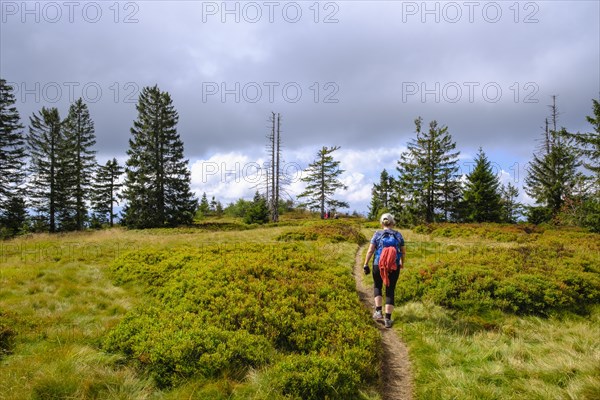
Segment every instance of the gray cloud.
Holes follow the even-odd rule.
[[[206,13],[222,6],[222,2],[178,1],[120,2],[118,16],[113,2],[99,3],[103,17],[95,23],[76,11],[71,24],[63,7],[63,17],[55,23],[47,22],[54,14],[43,15],[43,2],[28,2],[31,10],[38,3],[40,22],[18,9],[25,3],[2,1],[0,76],[19,85],[18,106],[24,121],[43,106],[55,105],[66,115],[70,95],[87,95],[97,131],[99,154],[123,156],[131,124],[136,117],[135,99],[143,86],[156,84],[171,93],[180,116],[179,129],[189,158],[208,159],[213,152],[246,151],[260,156],[271,110],[282,113],[287,150],[334,145],[360,150],[387,146],[403,147],[413,134],[413,120],[418,116],[447,125],[462,151],[473,153],[479,145],[506,163],[527,161],[535,147],[552,93],[559,95],[560,124],[574,131],[589,129],[584,117],[591,113],[591,100],[600,94],[600,36],[599,3],[583,1],[554,1],[520,2],[517,17],[513,2],[477,2],[469,22],[469,9],[464,2],[427,2],[428,10],[439,9],[439,24],[433,14],[423,14],[423,2],[351,1],[320,3],[317,24],[314,2],[279,2],[271,24],[266,3],[228,2],[229,9],[240,8],[240,23],[235,22],[235,14]],[[298,22],[290,23],[298,6],[303,14]],[[251,23],[258,9],[262,14],[259,22]],[[64,90],[57,100],[54,83]],[[492,24],[498,6],[503,15]],[[339,22],[322,23],[327,16]],[[123,23],[128,16],[137,23]],[[91,2],[80,2],[79,10]]]

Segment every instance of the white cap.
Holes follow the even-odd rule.
[[[380,223],[385,226],[395,225],[395,222],[394,217],[392,214],[388,213],[384,213],[381,217],[380,219]]]

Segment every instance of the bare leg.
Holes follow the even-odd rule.
[[[386,304],[385,307],[385,313],[388,314],[392,314],[394,309],[394,306],[390,304]]]
[[[382,296],[377,296],[374,298],[375,306],[377,307],[381,307],[383,302],[383,300]],[[387,310],[387,306],[386,304],[386,308]]]

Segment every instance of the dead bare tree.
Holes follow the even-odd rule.
[[[264,190],[266,194],[266,198],[269,208],[272,222],[278,222],[279,218],[278,206],[280,199],[280,194],[282,191],[282,186],[288,181],[281,174],[281,118],[280,114],[272,112],[269,120],[270,124],[270,131],[267,137],[268,143],[266,147],[270,161],[265,164],[265,172]]]

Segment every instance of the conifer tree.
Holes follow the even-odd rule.
[[[537,207],[529,207],[529,220],[536,223],[544,222],[556,217],[560,211],[565,201],[576,193],[583,180],[582,174],[577,170],[581,164],[577,150],[573,145],[573,136],[564,127],[557,131],[557,123],[558,113],[556,103],[556,96],[552,96],[553,103],[550,107],[551,111],[552,129],[546,128],[545,145],[538,153],[533,155],[533,159],[529,162],[524,186],[526,193],[536,201]]]
[[[118,193],[121,187],[120,178],[124,171],[122,165],[121,167],[115,157],[111,160],[108,160],[105,165],[99,166],[96,172],[92,192],[92,206],[95,218],[101,223],[108,223],[110,227],[113,227],[116,216],[114,209],[115,204],[118,204]]]
[[[254,196],[253,202],[247,211],[244,217],[244,222],[248,224],[256,223],[259,224],[263,224],[268,222],[270,213],[268,205],[266,199],[257,191]]]
[[[191,223],[197,207],[197,202],[191,191],[191,175],[187,161],[184,157],[183,144],[177,131],[178,114],[173,105],[169,92],[163,92],[156,86],[142,89],[136,108],[139,114],[131,130],[132,137],[129,141],[128,158],[125,171],[126,175],[123,196],[126,201],[123,214],[123,224],[132,228],[144,228],[181,225]]]
[[[70,106],[69,113],[63,123],[64,137],[64,150],[60,161],[61,165],[61,172],[68,180],[65,184],[65,192],[66,200],[70,206],[72,216],[75,229],[83,230],[87,219],[88,209],[86,202],[91,196],[91,187],[93,174],[96,167],[95,152],[92,148],[96,144],[94,124],[90,116],[87,106],[81,98]]]
[[[13,88],[0,78],[0,229],[5,229],[5,236],[13,236],[19,232],[26,221],[27,215],[26,210],[24,185],[25,181],[26,148],[23,133],[23,126],[20,121],[20,114],[14,105],[16,101],[13,92]]]
[[[415,119],[416,132],[417,136],[408,143],[408,150],[402,154],[397,167],[399,174],[397,182],[398,198],[395,212],[400,210],[415,219],[411,222],[432,222],[449,219],[454,209],[460,188],[458,178],[458,158],[459,152],[455,151],[456,145],[446,127],[439,127],[435,120],[431,121],[427,132],[422,130],[422,117]]]
[[[201,216],[204,217],[208,216],[208,215],[210,211],[210,205],[208,201],[205,191],[202,195],[199,206],[198,211]]]
[[[466,220],[470,222],[499,222],[501,217],[501,200],[499,191],[500,187],[500,183],[498,177],[493,172],[491,165],[481,147],[475,159],[475,164],[474,168],[467,176],[466,188],[464,192],[464,200],[465,204]]]
[[[369,210],[368,219],[377,219],[378,215],[382,212],[390,210],[394,188],[394,180],[385,169],[381,173],[379,183],[374,184],[372,190],[372,198]]]
[[[216,211],[217,205],[217,202],[215,196],[212,196],[210,203],[210,211],[213,215]]]
[[[502,222],[511,223],[516,223],[518,219],[522,212],[522,205],[516,201],[519,194],[517,187],[516,187],[509,182],[507,185],[501,188],[501,204],[502,208],[501,219]]]
[[[578,184],[580,180],[580,174],[576,171],[580,164],[575,151],[569,142],[571,140],[563,140],[558,144],[552,145],[548,154],[540,155],[533,154],[533,159],[529,164],[525,181],[525,189],[528,195],[535,199],[538,204],[548,208],[551,216],[555,216],[561,208],[566,197],[572,194],[573,190]],[[563,133],[566,131],[563,127]]]
[[[441,206],[442,213],[441,220],[445,222],[456,222],[460,220],[461,210],[461,203],[463,196],[462,184],[457,173],[459,169],[457,163],[454,167],[445,169],[442,175],[442,180],[443,182],[441,191],[442,195]]]
[[[592,183],[594,192],[600,190],[600,101],[592,98],[593,106],[592,108],[593,116],[586,116],[586,119],[592,126],[593,131],[585,133],[571,133],[564,131],[563,132],[566,137],[574,140],[574,144],[579,152],[586,160],[581,164],[592,173],[594,178]]]
[[[340,162],[335,160],[331,154],[341,147],[336,146],[328,148],[324,146],[317,153],[317,159],[310,164],[306,170],[306,176],[300,179],[308,184],[305,189],[297,198],[307,198],[306,202],[302,204],[310,209],[318,209],[323,217],[327,208],[349,208],[348,203],[334,199],[333,196],[338,189],[346,190],[347,186],[340,181],[339,177],[344,171],[339,168]]]
[[[37,227],[47,229],[51,232],[55,232],[58,228],[57,217],[61,209],[60,199],[63,194],[63,185],[59,177],[60,169],[61,150],[63,145],[62,126],[58,109],[54,108],[47,109],[43,107],[41,111],[30,117],[29,135],[26,137],[31,160],[30,170],[32,175],[29,192],[32,204],[37,211]]]
[[[371,201],[369,207],[369,211],[367,217],[371,220],[375,220],[381,211],[384,210],[380,197],[376,190],[375,183],[371,191]]]
[[[224,211],[223,205],[222,205],[221,201],[217,201],[216,206],[215,212],[216,216],[220,217],[223,215]]]

